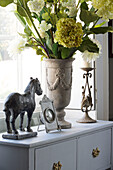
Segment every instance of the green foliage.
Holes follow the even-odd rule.
[[[58,55],[58,43],[54,43],[52,46],[52,51],[56,58]]]
[[[107,32],[113,32],[113,28],[110,26],[108,27],[102,27],[92,28],[90,29],[91,33],[96,34],[105,34]]]
[[[21,16],[20,20],[23,16],[24,17],[25,17],[28,24],[28,25],[32,26],[30,25],[32,24],[29,17],[31,14],[29,9],[27,5],[27,2],[30,0],[21,0],[17,1],[17,12],[19,16]],[[20,21],[20,22],[21,22],[22,21]]]
[[[90,11],[95,12],[95,8],[92,6],[90,10]]]
[[[24,31],[28,36],[31,36],[32,34],[32,32],[28,25],[26,25]]]
[[[59,19],[62,18],[67,18],[67,14],[64,12],[58,12],[57,15],[58,17],[56,21],[57,21],[59,17]],[[55,18],[57,17],[55,16],[54,16]]]
[[[99,49],[95,43],[93,43],[88,37],[84,39],[80,47],[78,47],[78,50],[82,52],[84,52],[86,50],[90,51],[88,52],[98,53],[99,51]]]
[[[84,9],[81,9],[80,17],[81,21],[82,21],[86,24],[88,24],[97,20],[98,19],[98,15],[91,11],[88,11]]]
[[[27,2],[30,0],[18,0],[17,3],[17,9],[18,13],[22,16],[27,17],[26,11],[26,9],[28,13],[30,13],[29,9],[27,5]]]
[[[25,9],[27,7],[25,5],[28,3],[23,3],[23,0],[19,0],[18,2],[17,0],[17,10],[20,15],[26,17]]]
[[[55,1],[53,0],[47,0],[47,2],[53,3]]]
[[[52,49],[52,39],[48,37],[47,36],[46,43],[46,44],[51,51]]]
[[[34,14],[35,16],[38,20],[40,23],[43,19],[43,17],[42,17],[44,13],[48,12],[49,13],[48,9],[45,7],[44,6],[42,10],[41,10],[39,15],[38,16],[35,12]]]
[[[36,50],[36,54],[39,55],[45,56],[45,55],[41,49],[37,48]]]
[[[96,9],[96,6],[89,6],[89,2],[94,0],[79,0],[75,5],[75,1],[63,0],[45,0],[34,2],[34,0],[18,0],[14,2],[14,0],[0,0],[0,6],[5,7],[11,3],[15,3],[17,5],[17,9],[14,13],[17,18],[21,23],[24,27],[24,33],[19,33],[19,35],[27,41],[25,46],[30,47],[36,50],[37,55],[42,55],[44,57],[51,58],[64,59],[71,58],[76,51],[85,52],[83,51],[87,50],[92,53],[99,53],[99,47],[91,40],[87,37],[91,34],[103,34],[107,32],[113,32],[113,27],[103,27],[103,24],[105,24],[105,21],[100,24],[96,24],[103,16],[99,15],[99,10],[101,9]],[[104,15],[108,14],[107,19],[110,19],[112,11],[110,7],[106,14]],[[78,14],[80,14],[79,17],[80,23],[77,21]],[[28,1],[31,1],[28,6],[27,3]],[[101,11],[101,15],[105,12]],[[107,6],[107,3],[102,5]],[[35,21],[38,20],[39,22]]]
[[[88,6],[86,2],[83,2],[80,7],[82,9],[88,10]]]
[[[61,53],[62,59],[64,59],[68,58],[71,51],[71,47],[70,49],[63,47],[62,48]]]
[[[15,15],[20,22],[24,27],[26,26],[26,22],[24,18],[17,12],[14,12]]]
[[[26,34],[18,33],[22,38],[29,38]]]
[[[56,14],[52,13],[51,14],[51,22],[53,26],[53,28],[56,28],[56,23],[58,22],[58,18]]]
[[[104,25],[106,22],[107,21],[103,21],[103,22],[94,26],[94,28],[100,27]]]
[[[25,8],[23,8],[18,5],[17,8],[18,13],[22,16],[27,17],[25,12],[24,9]]]
[[[13,0],[0,0],[0,6],[5,7],[11,3],[13,3]]]
[[[45,57],[46,59],[46,56],[44,55],[41,56],[41,60],[42,62]]]

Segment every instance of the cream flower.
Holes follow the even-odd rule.
[[[51,24],[47,24],[46,21],[42,20],[41,23],[41,25],[38,20],[35,19],[34,22],[38,30],[40,35],[42,38],[46,38],[47,36],[46,30],[47,32],[50,28],[51,30],[52,25]]]
[[[76,4],[76,0],[67,0],[69,1],[65,0],[62,2],[62,6],[66,7],[66,8],[75,6]]]
[[[89,63],[92,63],[90,62],[97,60],[95,59],[99,58],[99,56],[101,53],[101,44],[99,43],[100,42],[95,39],[92,39],[93,43],[95,43],[98,47],[99,49],[99,53],[96,53],[90,52],[87,50],[86,49],[82,55],[83,60]]]
[[[92,4],[94,7],[94,8],[98,10],[97,13],[97,15],[101,17],[106,20],[113,19],[113,0],[92,0]]]
[[[34,12],[38,14],[43,8],[44,6],[44,0],[35,0],[31,1],[27,1],[29,2],[27,4],[31,12]]]
[[[75,17],[77,14],[77,9],[74,5],[73,7],[68,7],[69,11],[67,13],[69,17]]]
[[[51,30],[52,25],[50,24],[48,24],[44,21],[42,21],[40,25],[39,32],[42,38],[45,38],[49,35],[45,32],[48,31],[50,28]]]
[[[75,17],[77,14],[76,4],[76,0],[67,0],[69,1],[64,1],[62,2],[62,6],[67,8],[69,11],[65,12],[67,13],[69,17]]]
[[[44,31],[49,31],[47,30],[51,29],[52,25],[51,24],[47,24],[46,21],[43,20],[42,22],[41,20],[40,29]]]
[[[15,58],[16,55],[21,53],[25,47],[26,40],[20,37],[18,38],[16,38],[10,42],[8,49],[7,49],[9,56]]]

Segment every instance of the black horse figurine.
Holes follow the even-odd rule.
[[[17,132],[15,125],[15,121],[19,114],[20,114],[20,126],[19,126],[21,131],[25,131],[23,127],[23,122],[25,111],[27,112],[28,122],[27,126],[27,130],[28,132],[32,132],[32,129],[30,128],[30,124],[33,112],[34,112],[35,108],[35,92],[37,95],[41,95],[42,93],[42,91],[40,83],[38,79],[36,78],[37,79],[29,78],[31,79],[23,94],[16,93],[12,93],[7,97],[5,102],[3,111],[4,111],[6,115],[6,119],[7,131],[8,133],[12,133],[12,129],[14,133],[14,134],[18,134],[18,130]],[[12,128],[11,130],[10,123],[10,116],[12,116],[11,122]]]

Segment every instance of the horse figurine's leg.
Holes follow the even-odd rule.
[[[13,133],[12,132],[10,125],[10,118],[11,114],[9,110],[7,111],[5,111],[6,117],[5,122],[6,120],[7,129],[8,134],[9,133]]]
[[[24,127],[23,129],[23,124],[24,116],[25,112],[21,112],[20,115],[20,126],[19,127],[21,131],[25,131]]]
[[[27,130],[28,132],[32,132],[33,130],[29,127],[31,126],[30,123],[31,125],[31,120],[33,112],[29,112],[31,111],[27,112],[28,122],[27,126]]]
[[[14,132],[14,134],[18,134],[18,130],[17,132],[15,125],[15,121],[18,115],[16,112],[15,113],[13,109],[12,114],[12,120],[11,118],[12,129]]]

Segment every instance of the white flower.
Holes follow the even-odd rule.
[[[10,57],[14,57],[14,59],[16,55],[21,53],[25,47],[26,40],[20,37],[18,38],[16,38],[10,42],[9,46],[7,50],[9,54]]]
[[[44,6],[44,0],[35,0],[31,1],[27,1],[29,2],[27,4],[31,12],[34,12],[38,14],[43,8]]]
[[[46,21],[42,20],[44,21],[41,21],[40,28],[42,31],[49,31],[47,30],[51,29],[52,25],[51,24],[47,24]]]
[[[95,40],[97,39],[92,39],[93,43],[94,43],[98,46],[99,50],[99,53],[96,53],[90,52],[87,50],[86,49],[82,55],[83,60],[90,63],[90,62],[94,61],[98,58],[99,58],[100,53],[101,55],[101,46],[99,42],[100,41]]]
[[[14,0],[14,3],[17,3],[17,0]]]
[[[40,24],[38,20],[36,19],[34,19],[34,23],[37,28],[41,27],[40,26]]]
[[[38,20],[35,19],[34,22],[38,30],[40,35],[42,38],[46,38],[48,36],[46,32],[47,31],[50,29],[51,29],[52,25],[51,24],[47,24],[46,21],[42,20],[41,23],[41,25]]]

